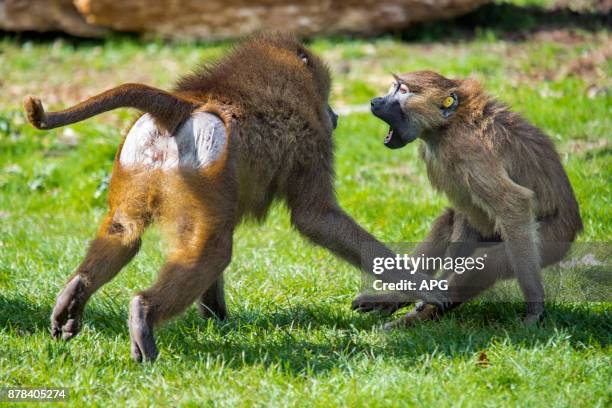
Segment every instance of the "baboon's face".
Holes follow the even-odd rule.
[[[459,104],[458,96],[454,91],[457,82],[445,78],[431,71],[418,71],[394,77],[395,79],[386,95],[371,100],[371,110],[373,114],[387,123],[390,127],[384,141],[386,146],[393,149],[402,147],[427,133],[440,128],[451,118]]]

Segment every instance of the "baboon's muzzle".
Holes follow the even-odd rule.
[[[400,148],[413,141],[416,137],[411,135],[408,121],[405,117],[401,109],[399,101],[386,96],[387,97],[378,97],[371,100],[371,110],[374,115],[390,125],[389,130],[384,140],[384,145],[392,149]]]

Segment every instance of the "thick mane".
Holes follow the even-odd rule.
[[[459,106],[456,116],[461,119],[455,119],[469,123],[473,123],[498,112],[507,109],[504,105],[496,101],[488,95],[479,82],[474,79],[469,78],[464,80],[459,81],[457,92],[459,100]]]
[[[247,102],[256,94],[259,102],[263,92],[273,100],[275,96],[282,99],[289,94],[312,94],[321,88],[315,79],[323,82],[323,88],[329,87],[329,73],[323,63],[310,53],[291,35],[259,35],[250,38],[236,46],[224,57],[217,61],[205,63],[191,74],[180,79],[175,87],[176,91],[206,98],[212,98],[229,101],[238,100]],[[304,64],[299,57],[300,53],[307,56],[315,71],[321,71],[324,75],[316,77],[304,71]]]

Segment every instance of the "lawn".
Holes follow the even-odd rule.
[[[389,318],[353,313],[349,304],[360,288],[359,273],[327,252],[313,246],[291,229],[286,208],[277,206],[263,225],[243,224],[235,235],[233,260],[225,275],[229,312],[227,321],[202,320],[193,307],[156,333],[161,356],[155,364],[138,365],[130,360],[126,308],[133,293],[150,285],[163,261],[164,243],[155,227],[146,233],[141,253],[116,279],[97,293],[88,305],[83,332],[70,343],[53,341],[48,331],[49,317],[56,295],[81,259],[106,209],[107,184],[118,142],[137,113],[124,109],[61,129],[41,133],[25,124],[19,103],[26,94],[40,95],[49,108],[60,108],[122,82],[142,82],[166,88],[200,61],[221,56],[231,44],[146,42],[121,36],[102,41],[79,41],[69,38],[3,36],[0,41],[0,386],[69,387],[69,406],[145,405],[218,406],[285,405],[297,406],[429,406],[434,405],[609,406],[612,402],[612,324],[610,303],[548,303],[546,317],[540,326],[527,327],[521,323],[522,305],[472,301],[436,322],[424,323],[404,331],[384,332],[380,326]],[[337,192],[342,206],[369,231],[386,242],[416,242],[424,237],[432,221],[448,202],[429,185],[415,144],[394,152],[382,146],[386,126],[363,109],[370,99],[388,88],[391,73],[430,68],[451,77],[475,76],[495,95],[545,130],[554,139],[577,195],[585,225],[580,242],[610,242],[612,237],[612,137],[612,39],[609,28],[550,12],[560,23],[542,26],[541,20],[529,18],[520,6],[496,6],[469,18],[487,20],[487,13],[503,10],[499,25],[485,23],[476,31],[465,30],[468,19],[375,39],[319,38],[309,45],[329,62],[334,78],[332,105],[342,113],[334,138],[336,146]]]

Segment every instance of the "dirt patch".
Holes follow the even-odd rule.
[[[570,62],[566,68],[564,75],[574,75],[582,78],[589,83],[598,79],[603,79],[607,78],[606,70],[605,66],[610,59],[612,59],[612,40],[600,48],[592,50]]]
[[[552,29],[550,30],[544,29],[537,31],[533,33],[532,38],[537,41],[552,42],[560,43],[566,45],[575,45],[583,42],[587,40],[587,34],[579,32],[575,30],[565,29]]]
[[[561,150],[564,153],[574,154],[579,155],[584,154],[590,152],[608,149],[612,149],[612,142],[606,139],[602,139],[592,140],[571,140],[564,144]]]
[[[591,12],[595,11],[603,13],[609,13],[612,9],[612,0],[558,0],[554,2],[553,8],[558,9],[568,9],[577,12]]]
[[[612,58],[612,41],[607,34],[595,34],[580,32],[570,29],[559,29],[538,32],[533,35],[534,42],[524,47],[519,45],[508,47],[503,55],[510,61],[512,76],[510,80],[517,86],[528,84],[540,83],[544,81],[562,81],[570,77],[576,77],[582,79],[586,84],[585,91],[590,99],[609,91],[612,81],[607,73],[608,69],[607,65]],[[556,52],[554,64],[549,60],[532,59],[538,42],[547,43],[553,43],[561,49]],[[577,50],[582,50],[578,55]]]

